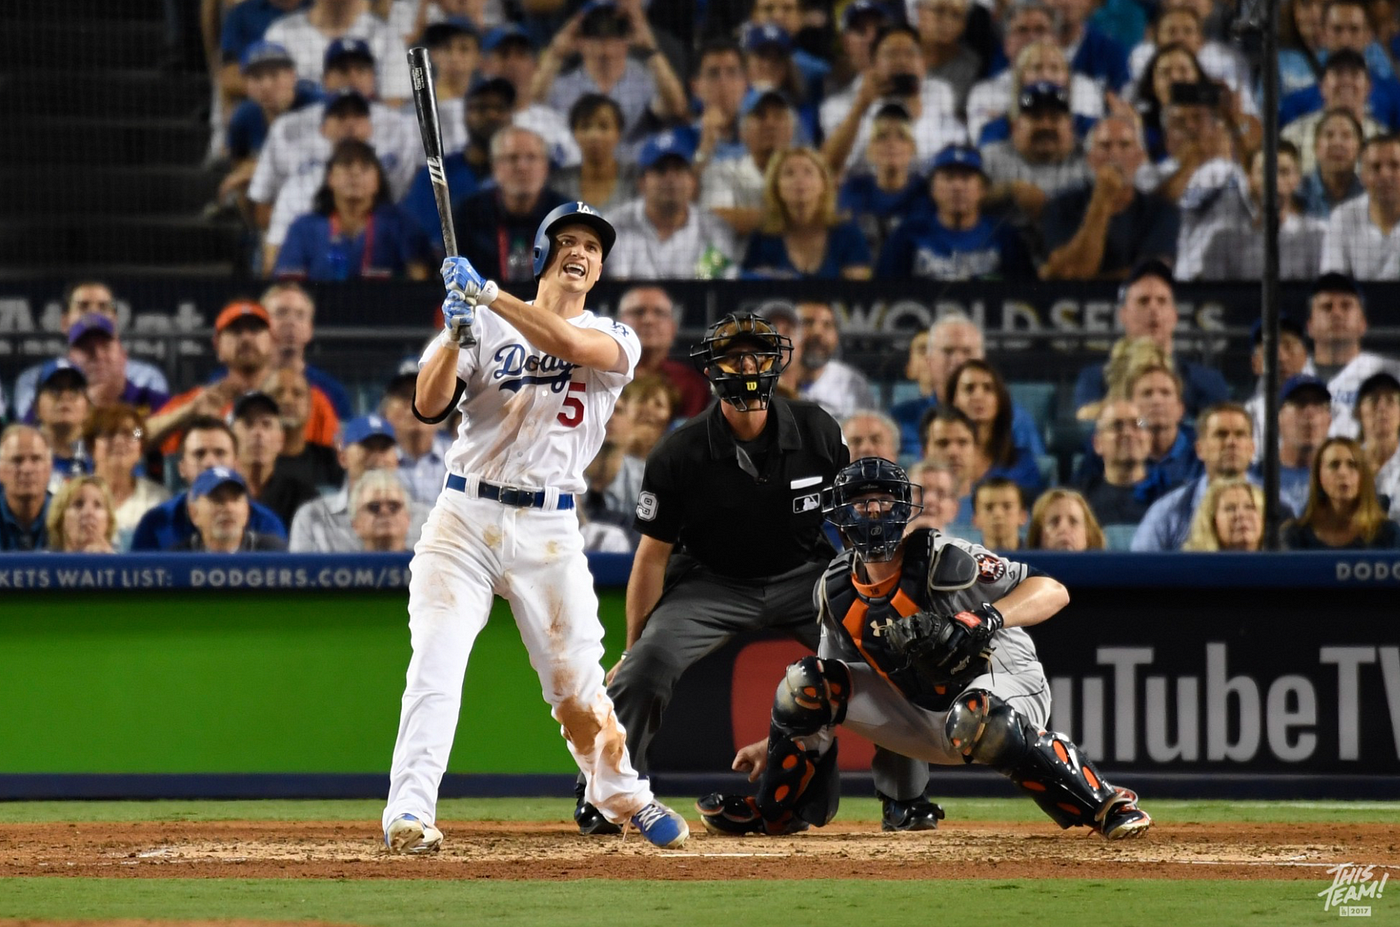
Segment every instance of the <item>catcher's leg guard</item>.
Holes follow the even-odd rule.
[[[1126,790],[1118,790],[1104,781],[1090,762],[1071,741],[1056,732],[1040,731],[1000,697],[987,691],[974,689],[961,694],[947,714],[946,732],[953,746],[973,761],[993,767],[1016,783],[1062,828],[1085,824],[1106,835],[1104,824],[1119,805],[1130,804],[1136,796]]]
[[[776,692],[771,718],[767,766],[761,778],[757,803],[760,812],[766,821],[776,825],[791,814],[811,824],[823,826],[835,815],[839,801],[839,777],[836,770],[837,747],[834,741],[824,755],[809,749],[796,738],[816,733],[826,726],[838,724],[844,719],[850,691],[850,675],[845,665],[839,661],[808,656],[789,666]]]

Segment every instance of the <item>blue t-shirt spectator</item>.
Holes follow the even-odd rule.
[[[878,249],[904,219],[927,208],[928,192],[928,178],[913,173],[903,188],[892,191],[881,189],[872,173],[859,173],[843,182],[838,192],[838,210],[851,215],[873,248]]]
[[[989,121],[984,125],[977,140],[977,144],[979,148],[995,142],[1008,140],[1011,136],[1010,120],[1004,115]],[[1072,117],[1073,130],[1076,137],[1082,142],[1098,121],[1091,117],[1076,113]]]
[[[1135,486],[1135,495],[1140,504],[1149,505],[1169,492],[1202,474],[1204,467],[1195,451],[1196,433],[1190,425],[1183,423],[1178,426],[1176,439],[1166,453],[1154,461],[1148,460],[1146,477]],[[1076,485],[1087,486],[1102,478],[1104,471],[1103,460],[1093,448],[1091,437],[1086,440],[1083,455],[1074,475]]]
[[[1394,78],[1382,79],[1372,75],[1372,87],[1367,100],[1367,108],[1372,118],[1394,131],[1400,126],[1400,82]],[[1280,101],[1279,125],[1283,126],[1304,115],[1321,110],[1324,104],[1320,89],[1316,84],[1289,94]]]
[[[441,226],[430,176],[426,165],[418,169],[406,194],[400,202],[400,208],[433,247],[443,249]],[[452,210],[456,210],[464,200],[491,181],[489,164],[479,171],[468,164],[464,151],[445,156],[442,165],[450,193]]]
[[[900,427],[901,454],[917,457],[921,452],[921,437],[919,433],[919,426],[925,414],[939,405],[935,395],[930,395],[908,400],[894,405],[890,410],[890,415]],[[1029,449],[1033,455],[1040,456],[1046,453],[1040,429],[1031,413],[1018,403],[1012,403],[1012,440],[1016,447]]]
[[[1027,280],[1037,276],[1027,248],[1015,230],[1004,222],[983,215],[970,229],[949,229],[931,212],[905,220],[882,248],[876,272],[879,279],[986,280]]]
[[[34,522],[27,528],[20,525],[13,511],[6,502],[4,490],[0,488],[0,551],[9,552],[23,552],[40,551],[46,548],[48,544],[46,522],[51,496],[47,496]]]
[[[222,59],[225,63],[238,62],[246,48],[254,42],[262,40],[267,29],[277,19],[310,6],[312,0],[285,0],[280,4],[267,0],[243,0],[229,9],[223,20],[220,32],[220,42]]]
[[[1098,81],[1105,89],[1117,92],[1131,80],[1128,64],[1128,53],[1125,47],[1091,23],[1086,23],[1081,41],[1070,64],[1072,71],[1086,75]]]
[[[235,108],[227,129],[226,143],[230,156],[236,160],[243,160],[259,152],[266,140],[269,128],[264,112],[254,101],[245,99]],[[289,112],[295,111],[323,99],[323,95],[318,85],[308,80],[298,80],[295,93]],[[244,0],[245,4],[251,0]]]
[[[319,281],[330,281],[372,278],[401,278],[406,274],[410,265],[424,263],[427,245],[424,237],[396,206],[384,204],[373,211],[365,228],[353,236],[340,235],[335,217],[317,213],[307,213],[293,221],[278,256],[273,276],[283,278],[289,277]]]
[[[781,234],[754,233],[750,238],[742,263],[742,276],[752,278],[793,279],[798,278],[835,280],[842,278],[844,270],[851,267],[870,267],[872,263],[869,246],[861,232],[853,221],[840,222],[828,230],[827,248],[820,265],[810,273],[799,271],[792,262]]]
[[[188,540],[196,530],[188,514],[187,493],[183,492],[171,499],[151,509],[143,515],[134,532],[131,545],[131,551],[166,551]],[[287,538],[286,528],[276,514],[256,501],[249,499],[250,512],[247,529],[261,535],[272,535],[285,542]]]

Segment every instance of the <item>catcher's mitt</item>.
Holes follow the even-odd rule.
[[[982,672],[994,649],[990,643],[991,636],[1004,625],[1004,619],[996,609],[985,603],[977,609],[948,616],[926,611],[920,611],[892,623],[885,632],[886,640],[893,651],[904,658],[906,665],[930,684],[941,685],[967,679]]]

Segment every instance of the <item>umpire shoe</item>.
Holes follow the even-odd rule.
[[[386,845],[391,853],[412,854],[434,853],[440,850],[443,837],[442,832],[432,825],[427,824],[411,814],[401,814],[390,823],[385,833]]]
[[[938,822],[946,816],[941,806],[921,796],[903,802],[878,793],[882,803],[882,830],[907,832],[937,830]]]
[[[610,822],[599,812],[597,808],[584,800],[584,785],[576,783],[576,807],[574,813],[574,819],[577,824],[581,835],[589,836],[596,835],[600,836],[621,834],[621,827]]]
[[[1149,815],[1136,806],[1137,796],[1132,790],[1115,786],[1116,796],[1108,802],[1098,816],[1099,829],[1103,838],[1112,840],[1136,838],[1145,834],[1151,826],[1152,820]]]
[[[780,836],[802,832],[809,828],[809,824],[789,812],[780,821],[766,822],[759,812],[754,798],[711,793],[696,801],[696,807],[706,831],[716,836],[740,836],[752,833]]]
[[[689,836],[689,828],[684,819],[677,812],[654,800],[631,817],[630,822],[651,844],[663,849],[673,849],[682,846]]]

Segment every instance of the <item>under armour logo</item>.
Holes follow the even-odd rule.
[[[883,622],[872,622],[870,633],[873,638],[880,638],[893,627],[895,623],[894,619],[888,619]]]

